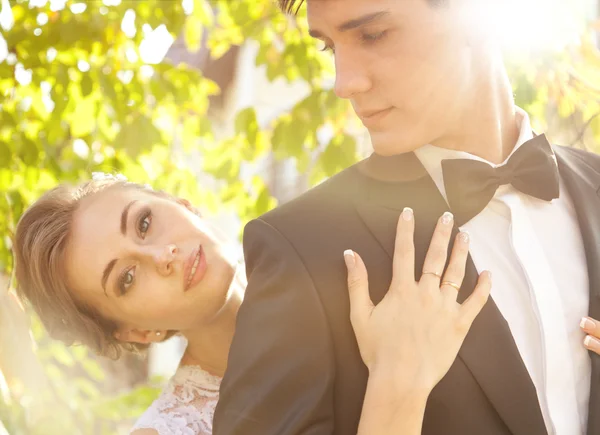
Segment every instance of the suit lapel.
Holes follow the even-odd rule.
[[[547,434],[538,402],[536,391],[517,349],[508,325],[491,298],[474,323],[459,353],[459,357],[469,369],[513,435],[538,435]],[[395,156],[396,169],[404,173],[401,169],[409,160],[411,165],[419,165],[420,169],[412,169],[413,176],[401,181],[390,181],[393,177],[382,175],[382,165],[372,165],[370,170],[380,181],[368,177],[358,193],[356,208],[368,228],[392,259],[393,255],[396,224],[401,210],[405,207],[414,208],[416,221],[415,232],[415,276],[420,277],[422,266],[437,219],[448,207],[433,181],[426,173],[417,158],[401,159]],[[470,256],[465,278],[458,302],[463,302],[471,293],[475,286],[478,274]],[[380,301],[384,294],[372,294],[374,302]],[[379,289],[384,292],[388,289]]]
[[[589,316],[600,320],[600,199],[598,195],[598,188],[600,184],[600,174],[571,149],[559,147],[555,147],[555,152],[559,166],[560,173],[575,207],[584,244],[586,254],[590,288],[589,303]],[[589,410],[587,435],[600,435],[600,356],[590,351],[592,370],[589,403]]]

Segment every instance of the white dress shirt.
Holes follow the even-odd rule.
[[[583,345],[584,334],[579,327],[580,319],[588,314],[589,288],[585,251],[574,207],[561,179],[559,198],[549,202],[528,196],[508,185],[500,186],[492,200],[483,211],[459,229],[467,231],[471,237],[470,253],[478,271],[491,270],[493,277],[492,298],[508,324],[517,347],[535,387],[543,416],[549,435],[580,435],[586,432],[591,370],[588,352]],[[469,153],[426,145],[414,151],[442,194],[446,199],[441,163],[445,159],[473,159],[497,166]],[[520,121],[520,136],[513,151],[533,137],[528,115],[517,108],[517,116]]]

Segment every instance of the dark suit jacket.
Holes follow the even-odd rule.
[[[420,276],[423,261],[436,221],[446,209],[446,203],[413,152],[404,155],[384,158],[376,155],[346,170],[298,198],[249,223],[245,229],[244,247],[249,283],[244,303],[239,312],[236,330],[214,420],[214,435],[356,434],[368,375],[361,360],[349,318],[349,307],[343,251],[348,248],[360,253],[368,268],[371,297],[377,304],[389,288],[396,221],[402,209],[409,205],[415,212],[416,276]],[[469,332],[453,366],[432,392],[427,403],[422,434],[427,435],[541,435],[546,433],[534,386],[521,359],[506,322],[491,297]],[[587,255],[590,283],[590,316],[600,319],[600,197],[600,157],[580,150],[555,147],[559,170],[576,207]],[[598,357],[592,354],[592,378],[588,435],[600,435],[600,366]],[[459,301],[463,302],[475,286],[477,272],[470,258]]]

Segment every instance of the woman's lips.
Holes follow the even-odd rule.
[[[204,276],[207,268],[206,256],[205,256],[202,245],[192,251],[186,263],[184,277],[184,291],[188,290],[200,282]]]

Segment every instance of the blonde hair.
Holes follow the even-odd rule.
[[[101,316],[95,308],[79,301],[67,285],[64,259],[71,232],[73,219],[82,199],[110,188],[122,187],[153,191],[146,186],[127,182],[122,177],[95,177],[95,178],[78,186],[63,184],[47,192],[24,213],[17,225],[13,247],[17,282],[17,293],[19,297],[29,303],[36,312],[51,337],[62,341],[69,345],[78,344],[86,345],[98,354],[114,359],[119,358],[123,350],[132,351],[141,351],[146,349],[149,345],[119,342],[114,336],[117,326],[116,322]]]

